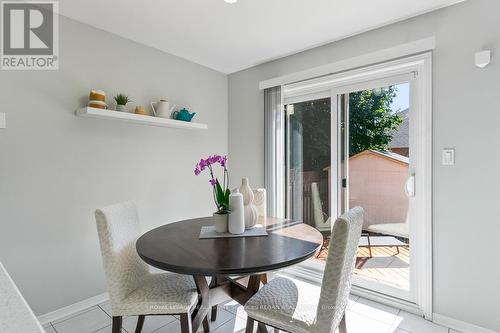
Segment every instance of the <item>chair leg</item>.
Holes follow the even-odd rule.
[[[347,327],[346,325],[345,312],[340,322],[338,329],[339,329],[338,332],[341,333],[347,333]]]
[[[217,317],[217,312],[218,308],[217,305],[213,305],[215,306],[212,306],[211,313],[210,317],[211,321],[216,321]]]
[[[258,322],[258,328],[257,332],[260,333],[267,333],[267,328],[265,324],[261,322]]]
[[[122,325],[122,317],[120,316],[113,316],[112,321],[112,333],[121,333]]]
[[[210,331],[210,326],[208,318],[208,314],[203,320],[202,322],[203,326],[204,333],[209,333]]]
[[[267,274],[263,274],[261,278],[262,285],[263,283],[264,285],[268,283],[268,276]]]
[[[218,307],[217,305],[213,305],[211,310],[210,319],[212,321],[216,321],[217,319],[217,315]],[[214,275],[211,279],[209,286],[209,288],[213,288],[217,287],[218,283],[216,275],[215,277]]]
[[[254,319],[253,319],[249,317],[247,317],[247,319],[245,333],[253,333],[254,323]]]
[[[396,247],[397,251],[397,255],[401,254],[400,253],[399,246]]]
[[[138,318],[135,333],[141,333],[145,319],[145,315],[139,315]]]
[[[372,258],[371,244],[370,237],[370,236],[367,232],[367,239],[369,251],[369,257]]]
[[[180,315],[181,333],[193,333],[192,330],[192,324],[191,317],[188,313],[184,313]]]

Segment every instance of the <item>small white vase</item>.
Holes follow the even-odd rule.
[[[245,224],[245,229],[250,229],[254,228],[257,223],[259,214],[258,215],[258,210],[256,206],[252,203],[249,204],[244,206],[245,218],[244,216]]]
[[[243,201],[244,205],[248,205],[253,202],[254,198],[254,194],[249,184],[248,178],[242,178],[242,183],[239,189],[239,191],[243,196]]]
[[[220,214],[214,213],[213,216],[215,229],[217,233],[226,233],[228,230],[228,214]]]
[[[241,193],[237,190],[236,190],[229,195],[229,208],[230,212],[229,214],[228,229],[231,234],[242,234],[245,230],[245,223],[244,212],[243,197]]]
[[[126,109],[126,105],[121,105],[117,104],[116,109],[116,111],[124,112],[128,111]]]
[[[263,217],[267,216],[266,197],[266,190],[262,188],[255,190],[254,191],[254,200],[253,202],[257,208],[259,213],[259,217]]]

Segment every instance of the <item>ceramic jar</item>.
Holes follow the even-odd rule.
[[[241,193],[237,190],[229,194],[229,209],[230,211],[229,216],[228,227],[229,233],[234,234],[242,234],[245,230],[245,221],[244,212],[243,197]]]

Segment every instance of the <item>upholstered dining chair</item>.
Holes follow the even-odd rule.
[[[248,315],[246,333],[253,333],[254,321],[258,321],[260,333],[266,332],[266,325],[292,333],[332,333],[338,328],[340,333],[346,333],[345,311],[351,287],[351,279],[363,222],[363,208],[355,207],[338,218],[334,224],[321,288],[297,280],[293,280],[280,277],[273,279],[248,301],[244,308]]]
[[[147,265],[140,259],[135,247],[137,238],[141,235],[139,219],[136,207],[133,202],[125,202],[96,210],[95,215],[100,244],[112,311],[112,332],[117,333],[121,332],[123,316],[138,316],[136,333],[140,333],[142,329],[146,315],[180,315],[182,332],[191,333],[191,318],[190,314],[198,300],[198,293],[192,277],[171,273],[151,273]],[[208,321],[205,317],[203,324],[205,329],[208,329]]]

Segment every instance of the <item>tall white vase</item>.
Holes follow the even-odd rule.
[[[245,224],[245,229],[252,229],[257,224],[258,218],[259,216],[257,207],[252,203],[249,204],[244,206]]]
[[[229,199],[229,209],[230,211],[229,216],[228,227],[229,233],[234,234],[242,234],[245,230],[244,208],[243,201],[243,195],[237,190],[230,194]]]
[[[254,198],[254,193],[250,187],[248,180],[248,178],[243,178],[242,183],[239,190],[243,196],[245,221],[245,229],[249,229],[253,228],[256,224],[259,216],[257,207],[253,204]]]
[[[257,208],[259,213],[259,217],[263,217],[267,216],[266,197],[266,190],[263,188],[259,188],[261,189],[254,190],[254,200],[253,202]]]

